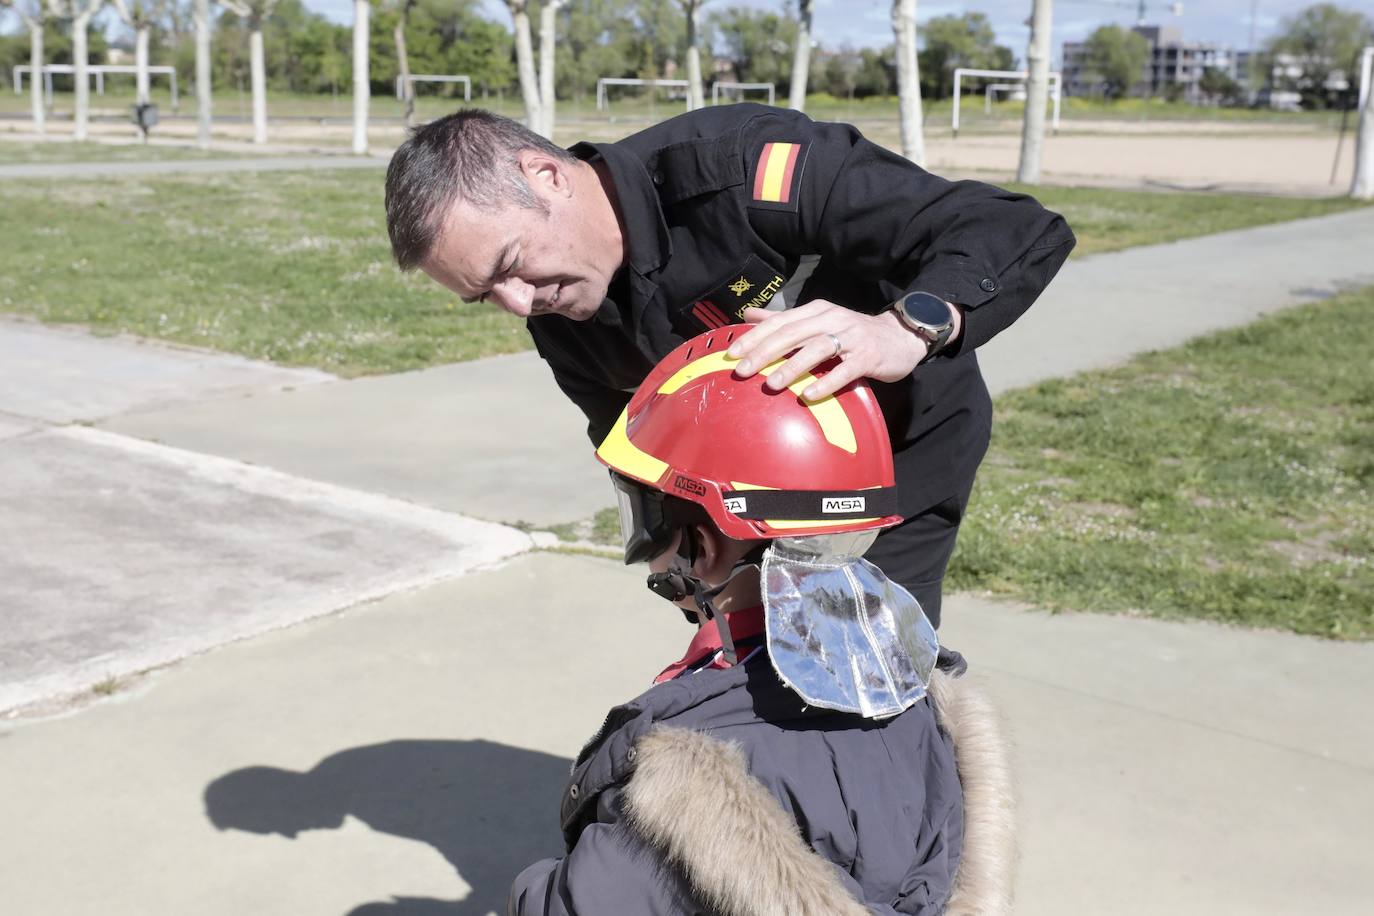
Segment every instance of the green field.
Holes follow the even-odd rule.
[[[947,583],[954,589],[979,589],[1051,607],[1202,618],[1343,639],[1374,638],[1374,363],[1374,291],[1372,287],[1136,359],[1125,367],[1045,383],[998,398],[992,448],[981,470]],[[1293,324],[1304,327],[1302,347],[1292,346]]]
[[[1209,123],[1328,131],[1340,128],[1341,112],[1283,112],[1261,109],[1194,106],[1154,99],[1128,99],[1110,103],[1073,97],[1064,99],[1061,115],[1065,123],[1108,121],[1125,122],[1187,122],[1203,126]],[[651,123],[685,110],[682,100],[670,100],[662,89],[652,93],[640,88],[611,88],[609,108],[597,111],[594,92],[558,101],[559,118],[583,122]],[[267,102],[269,118],[348,120],[352,118],[352,100],[348,94],[328,95],[269,92]],[[819,119],[849,121],[898,120],[898,106],[896,97],[845,99],[819,94],[808,96],[806,112]],[[982,95],[965,95],[961,107],[961,123],[968,130],[1019,130],[1024,103],[1004,100],[993,104],[991,115],[985,114]],[[421,122],[450,112],[465,103],[456,87],[419,85],[415,111]],[[134,98],[131,78],[111,79],[105,96],[91,94],[92,114],[126,118]],[[235,89],[218,89],[212,102],[215,117],[246,119],[251,118],[251,93]],[[177,111],[172,110],[170,92],[164,81],[155,79],[151,97],[163,117],[195,118],[196,100],[193,91],[182,92]],[[523,117],[523,104],[517,91],[482,96],[479,90],[470,103],[513,117]],[[952,99],[923,101],[924,119],[927,131],[949,129]],[[371,96],[369,114],[378,119],[399,119],[403,114],[403,105],[389,92]],[[0,113],[25,114],[30,110],[30,97],[0,86]],[[53,109],[58,118],[71,119],[73,93],[57,91]],[[752,101],[767,101],[764,93],[750,92],[746,97]],[[785,96],[778,95],[777,102],[786,105]]]
[[[312,366],[348,376],[405,370],[524,349],[530,345],[520,322],[488,306],[463,304],[420,275],[398,273],[389,256],[382,206],[382,173],[381,169],[82,179],[0,181],[0,210],[4,211],[11,244],[0,246],[0,311],[198,345],[291,365]],[[1352,201],[1148,193],[1045,187],[1037,191],[1048,206],[1064,211],[1080,236],[1078,255],[1348,209]]]

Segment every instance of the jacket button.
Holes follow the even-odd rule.
[[[997,291],[997,285],[996,281],[990,278],[983,278],[980,282],[980,287],[983,291],[991,293]]]
[[[570,797],[574,800],[578,798],[579,792],[578,786],[574,784],[569,789],[569,793]]]
[[[652,181],[657,186],[662,186],[664,182],[664,174],[660,171],[655,171],[652,176]]]

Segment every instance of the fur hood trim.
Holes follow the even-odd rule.
[[[963,848],[951,895],[945,910],[946,916],[1004,916],[1012,911],[1013,884],[1017,858],[1014,788],[1009,753],[998,715],[986,695],[965,677],[954,678],[938,670],[930,683],[928,695],[939,723],[953,744],[964,800],[964,829]]]
[[[818,855],[803,841],[793,819],[763,785],[749,773],[743,752],[735,745],[695,731],[659,725],[637,741],[633,752],[634,774],[624,788],[624,811],[632,828],[682,870],[703,903],[722,916],[867,916],[869,909],[851,895],[832,864]],[[1001,916],[1009,912],[1015,851],[1009,764],[994,711],[983,695],[937,670],[929,692],[940,725],[952,739],[964,794],[966,835],[947,915]],[[703,797],[716,799],[711,818],[683,817],[683,813],[699,809]]]
[[[637,742],[634,774],[625,787],[625,810],[634,829],[679,867],[709,910],[727,916],[868,916],[869,910],[854,899],[841,882],[833,867],[807,846],[793,821],[767,789],[749,773],[744,755],[737,746],[694,731],[659,725]],[[685,812],[699,811],[702,797],[715,799],[710,817],[683,816]]]

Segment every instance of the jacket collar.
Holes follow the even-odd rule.
[[[592,162],[599,159],[606,163],[614,183],[618,210],[628,237],[629,251],[629,266],[637,276],[643,277],[661,268],[672,255],[671,241],[654,182],[642,162],[635,154],[612,143],[580,142],[569,149],[572,154],[585,161]]]

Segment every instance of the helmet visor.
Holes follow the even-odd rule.
[[[616,492],[622,541],[624,545],[624,561],[626,565],[646,562],[666,550],[672,538],[673,530],[664,508],[664,495],[612,471],[611,478]]]

